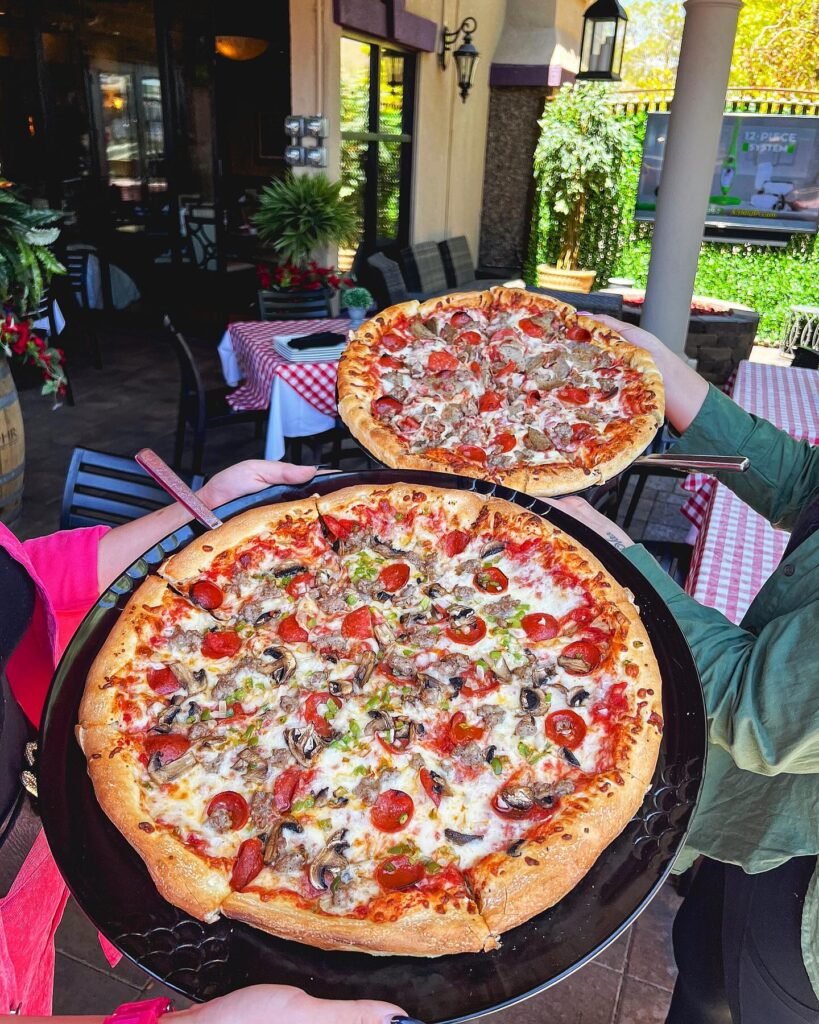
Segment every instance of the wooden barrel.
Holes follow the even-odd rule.
[[[10,525],[20,516],[22,504],[25,458],[24,430],[21,410],[14,382],[6,359],[0,355],[0,522]]]

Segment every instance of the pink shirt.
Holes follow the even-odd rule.
[[[87,611],[98,597],[97,546],[107,527],[97,527],[57,533],[21,544],[7,528],[0,523],[0,546],[22,565],[35,583],[37,593],[32,622],[7,666],[7,676],[13,692],[32,723],[38,724],[52,676],[61,653]],[[69,894],[41,832],[35,841],[8,895],[0,901],[0,1015],[18,1008],[23,1015],[44,1016],[51,1013],[54,966],[54,935]]]

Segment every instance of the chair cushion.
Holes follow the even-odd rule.
[[[440,249],[448,284],[452,287],[459,287],[475,279],[476,275],[474,264],[466,237],[462,235],[455,238],[448,239],[438,244]]]
[[[367,259],[368,266],[381,276],[387,299],[390,305],[406,301],[408,297],[407,286],[398,263],[390,259],[382,253],[375,253]]]
[[[447,279],[440,251],[437,242],[422,242],[401,251],[401,258],[404,265],[405,278],[411,291],[420,291],[426,293],[437,293],[447,288]]]

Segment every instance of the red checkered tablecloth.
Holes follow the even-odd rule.
[[[280,377],[319,412],[329,415],[336,414],[335,392],[338,362],[320,362],[290,363],[277,354],[273,346],[273,339],[278,336],[295,336],[330,331],[346,334],[350,327],[350,321],[344,318],[318,320],[234,322],[228,328],[233,349],[246,382],[227,397],[232,408],[239,410],[268,409],[274,376]]]
[[[787,544],[788,534],[772,527],[721,483],[711,480],[686,586],[686,591],[701,603],[719,609],[733,622],[740,622],[751,602],[779,562]],[[743,362],[739,368],[732,396],[741,407],[770,421],[796,438],[809,438],[813,444],[819,443],[819,375],[816,371]]]

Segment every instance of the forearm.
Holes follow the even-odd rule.
[[[693,369],[664,345],[658,345],[651,353],[664,380],[666,418],[679,433],[686,431],[698,414],[708,393],[708,383]]]
[[[0,1015],[0,1021],[8,1022],[8,1024],[101,1024],[106,1019],[101,1016],[51,1016],[43,1017],[8,1015]]]

